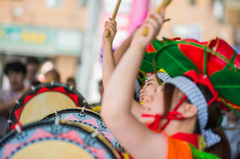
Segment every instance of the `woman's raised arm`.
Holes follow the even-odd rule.
[[[143,26],[139,28],[134,37],[132,44],[120,61],[112,75],[107,85],[103,98],[103,102],[101,114],[106,124],[119,141],[134,157],[139,158],[146,158],[152,155],[156,155],[156,157],[161,157],[165,158],[166,154],[166,138],[163,136],[152,132],[137,120],[130,112],[135,85],[135,79],[137,75],[138,69],[140,66],[146,46],[156,37],[162,24],[163,20],[162,16],[155,12],[153,12],[148,17],[145,22]],[[142,36],[141,32],[145,26],[149,28],[149,34],[146,36]],[[161,149],[157,148],[148,148],[151,144],[156,145],[157,143],[162,144],[164,148]],[[160,143],[158,142],[163,141]]]

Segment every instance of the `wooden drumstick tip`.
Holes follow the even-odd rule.
[[[149,31],[148,27],[145,27],[142,32],[143,37],[144,36],[147,36],[148,35],[148,31]]]
[[[119,8],[121,3],[121,0],[118,0],[118,1],[114,10],[112,17],[112,19],[115,19]]]
[[[121,2],[121,0],[118,0],[118,1],[115,7],[114,11],[112,15],[112,19],[115,19],[119,9]],[[109,38],[111,34],[110,30],[108,30],[105,36],[105,38]]]
[[[105,38],[109,38],[111,34],[111,31],[109,30],[108,29],[105,35]]]
[[[149,29],[146,27],[145,27],[142,32],[143,37],[144,36],[147,36],[148,34]],[[162,24],[166,22],[170,21],[169,17],[168,19],[165,19]]]
[[[158,7],[156,11],[159,13],[161,13],[162,9],[162,8],[166,7],[170,4],[172,0],[163,0],[163,1],[159,7]]]
[[[171,2],[173,0],[163,0],[163,1],[159,7],[158,7],[156,11],[159,13],[161,13],[163,7],[167,7]],[[147,36],[148,32],[148,28],[146,28],[148,27],[144,28],[142,34],[143,36]],[[165,22],[165,21],[164,20],[164,22]]]

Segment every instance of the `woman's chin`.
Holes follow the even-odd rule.
[[[154,117],[141,117],[140,120],[141,123],[145,125],[146,125],[150,124],[154,122]]]

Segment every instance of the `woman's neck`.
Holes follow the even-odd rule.
[[[164,131],[169,135],[170,135],[170,136],[175,134],[179,132],[190,134],[193,134],[194,133],[195,125],[195,120],[193,119],[187,119],[185,120],[174,120],[170,121],[169,125],[166,127]]]

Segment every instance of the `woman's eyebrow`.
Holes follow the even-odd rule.
[[[153,79],[149,79],[148,81],[147,79],[147,83],[151,81],[155,81]]]

